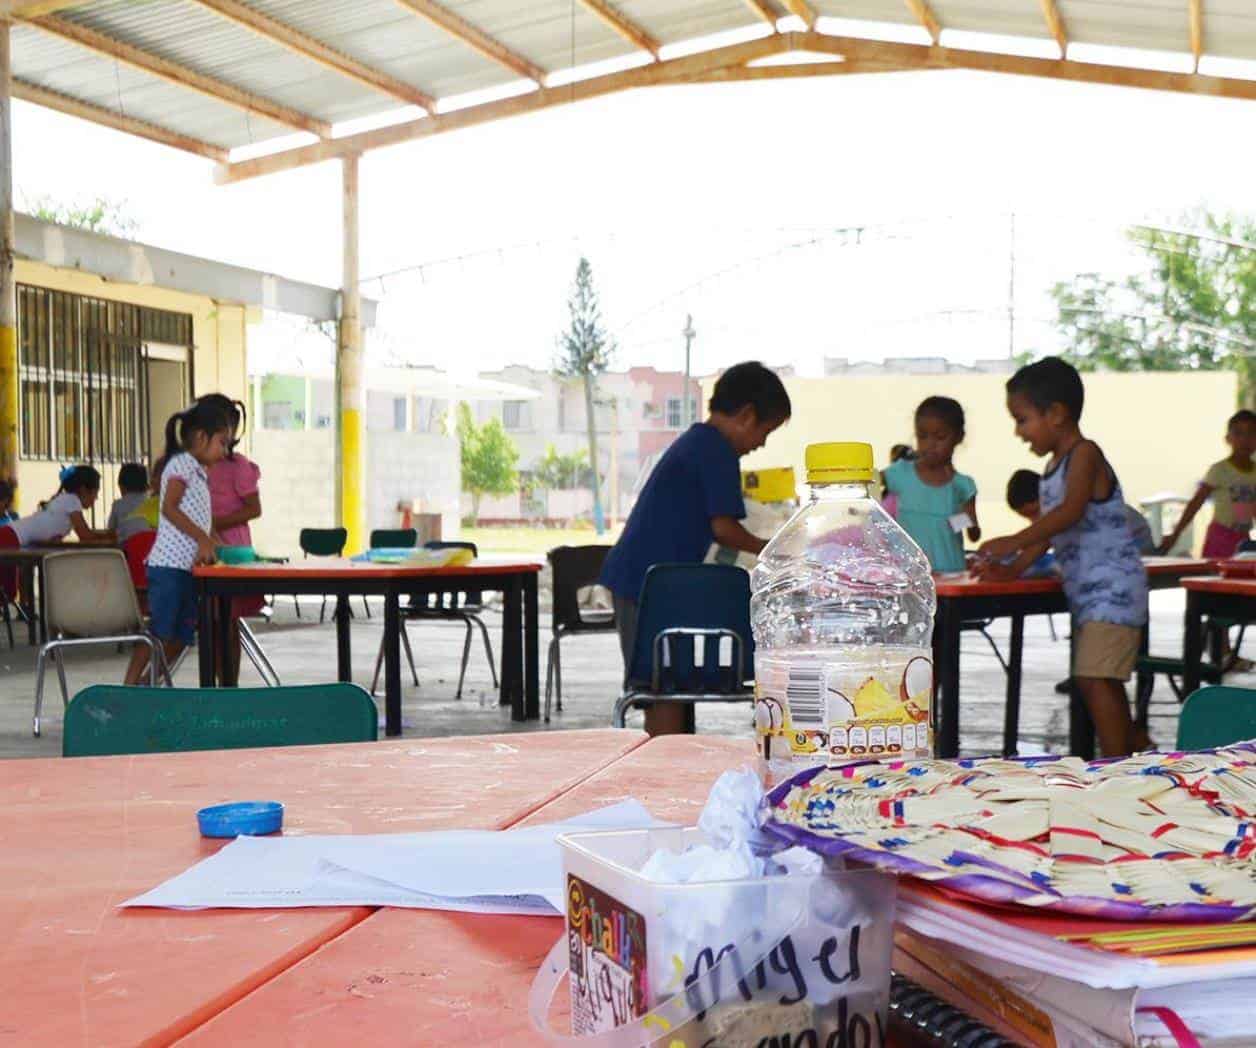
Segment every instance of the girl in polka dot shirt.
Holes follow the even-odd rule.
[[[228,411],[218,402],[201,400],[171,417],[166,426],[166,445],[160,483],[160,514],[157,537],[147,561],[148,593],[152,634],[162,642],[168,665],[196,638],[197,599],[192,567],[213,562],[215,554],[208,470],[226,456],[232,432],[232,423]],[[126,684],[137,684],[144,676],[148,657],[146,646],[138,645],[126,674]]]

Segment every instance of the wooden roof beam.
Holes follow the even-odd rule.
[[[780,15],[773,6],[772,0],[745,0],[746,5],[760,18],[775,30]]]
[[[1193,57],[1193,72],[1198,73],[1200,63],[1204,50],[1203,0],[1189,0],[1189,16],[1191,49]]]
[[[934,45],[939,43],[942,26],[926,0],[906,0],[906,4],[916,18],[927,31]]]
[[[1067,57],[1068,39],[1064,24],[1057,5],[1056,0],[1040,0],[1044,18],[1048,27],[1060,50],[1060,55],[1062,59]]]
[[[77,7],[84,7],[92,0],[0,0],[0,13],[7,12],[8,16],[15,18],[38,17]]]
[[[654,37],[643,27],[626,16],[614,6],[606,0],[580,0],[583,6],[598,17],[615,32],[638,48],[651,54],[655,61],[659,60],[660,41]]]
[[[437,103],[433,97],[413,85],[385,73],[237,0],[191,0],[201,6],[243,27],[276,44],[399,101],[434,112]]]
[[[543,88],[512,97],[358,133],[346,135],[331,140],[220,166],[215,180],[224,184],[295,168],[353,153],[358,153],[598,97],[633,88],[664,84],[697,83],[711,71],[805,48],[797,39],[808,34],[783,33],[579,80],[554,88]]]
[[[545,81],[546,71],[522,55],[514,51],[450,9],[433,0],[396,0],[401,6],[418,15],[491,60],[509,69],[525,79],[530,79],[543,86]]]
[[[15,77],[12,82],[13,97],[106,127],[224,163],[230,154],[226,149],[149,122],[134,118]]]
[[[331,124],[228,83],[198,72],[82,25],[54,16],[20,20],[41,30],[122,62],[174,84],[197,91],[215,100],[264,117],[277,123],[326,138],[331,137]]]
[[[817,13],[806,0],[781,0],[789,12],[802,20],[808,30],[814,29],[818,17]]]

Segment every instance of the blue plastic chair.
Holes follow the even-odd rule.
[[[749,618],[749,575],[739,567],[715,564],[654,565],[647,573],[638,603],[637,630],[625,690],[614,706],[613,726],[623,727],[628,709],[654,702],[753,702],[754,647]]]
[[[1210,686],[1198,689],[1186,699],[1180,714],[1176,746],[1180,750],[1210,749],[1256,738],[1256,690],[1227,686]]]

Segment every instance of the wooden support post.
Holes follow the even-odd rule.
[[[18,461],[19,383],[16,321],[17,313],[14,262],[14,221],[13,214],[10,27],[9,21],[0,21],[0,478],[16,482]]]
[[[352,554],[364,550],[364,464],[365,398],[359,280],[359,155],[351,154],[342,158],[343,246],[343,268],[337,361],[338,423],[337,432],[340,523],[348,531],[346,553]]]

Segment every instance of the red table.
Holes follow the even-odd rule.
[[[606,730],[161,755],[0,762],[0,984],[8,990],[0,1040],[15,1045],[110,1045],[168,1044],[204,1023],[372,915],[363,907],[234,911],[117,910],[116,904],[187,868],[221,846],[199,838],[193,813],[200,806],[227,800],[271,797],[286,802],[286,833],[378,833],[450,828],[502,828],[514,824],[643,744],[641,733]],[[282,1038],[272,1015],[256,1033],[274,1043]],[[398,1028],[381,1039],[394,1042],[405,1032]],[[308,999],[301,1008],[317,1010],[321,1001]]]
[[[1185,616],[1183,697],[1188,696],[1200,687],[1204,643],[1203,618],[1214,616],[1249,622],[1256,620],[1256,578],[1237,578],[1205,577],[1186,580],[1183,584],[1187,594],[1187,604]]]
[[[401,734],[400,603],[401,596],[494,590],[503,593],[501,702],[512,706],[512,720],[539,719],[539,619],[536,584],[541,565],[531,561],[498,561],[482,558],[466,566],[440,568],[376,564],[333,558],[282,564],[216,565],[194,569],[199,591],[199,635],[203,639],[198,648],[201,687],[216,684],[214,645],[207,638],[217,636],[222,666],[231,664],[225,655],[226,630],[214,630],[213,622],[225,622],[234,596],[271,594],[336,595],[337,680],[351,681],[349,597],[373,595],[384,597],[385,731],[390,737]]]
[[[960,699],[960,635],[964,622],[1006,617],[1011,619],[1004,729],[1004,754],[1015,754],[1020,699],[1024,620],[1025,616],[1068,612],[1068,605],[1058,578],[1020,579],[992,582],[965,575],[935,577],[938,603],[933,640],[937,703],[936,751],[939,757],[956,757],[959,751]],[[1179,587],[1188,576],[1206,575],[1214,569],[1211,561],[1186,558],[1152,557],[1143,558],[1151,590]],[[1090,755],[1093,751],[1093,726],[1077,694],[1070,700],[1070,753]]]

